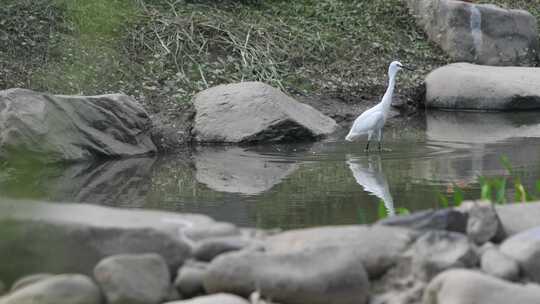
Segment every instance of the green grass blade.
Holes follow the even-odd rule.
[[[381,200],[379,201],[378,210],[378,219],[383,219],[387,217],[388,216],[387,211],[387,210],[383,201]]]

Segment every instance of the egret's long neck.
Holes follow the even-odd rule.
[[[387,89],[383,97],[381,102],[385,111],[388,111],[390,107],[394,90],[395,86],[395,81],[396,73],[389,73],[389,81]]]

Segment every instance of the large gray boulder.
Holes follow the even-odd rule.
[[[522,232],[507,239],[501,244],[500,249],[502,253],[516,261],[517,261],[523,274],[535,282],[540,283],[540,226]]]
[[[540,202],[530,202],[526,204],[515,204],[499,205],[495,206],[499,218],[506,234],[510,236],[532,228],[540,226]]]
[[[120,209],[93,205],[49,203],[0,199],[0,260],[0,272],[8,283],[12,282],[24,275],[42,272],[61,273],[69,272],[91,274],[94,267],[102,258],[112,255],[125,254],[157,253],[163,257],[173,272],[187,259],[191,256],[191,248],[195,241],[219,235],[241,233],[233,225],[213,221],[208,216],[146,210]]]
[[[196,111],[195,121],[193,129],[194,139],[199,142],[212,142],[245,143],[309,140],[317,139],[333,132],[337,126],[335,121],[309,106],[296,101],[279,90],[260,82],[243,82],[234,84],[216,86],[201,92],[195,96],[193,101]]]
[[[436,304],[479,303],[500,304],[514,303],[527,304],[537,304],[540,298],[540,287],[537,285],[527,285],[515,284],[474,271],[459,269],[446,271],[440,274],[431,281],[424,293],[423,304]]]
[[[148,154],[156,152],[156,147],[152,141],[150,135],[152,124],[148,115],[141,106],[132,98],[122,94],[115,94],[95,96],[71,96],[46,94],[24,89],[9,89],[0,92],[0,158],[14,160],[31,156],[43,162],[72,161],[78,161],[93,158],[114,158]]]
[[[468,3],[463,1],[443,0],[406,0],[409,7],[417,22],[424,30],[430,39],[436,43],[455,61],[461,61],[472,62],[484,65],[501,65],[510,66],[519,65],[534,66],[537,62],[540,51],[536,18],[526,11],[504,9],[493,5]]]
[[[363,264],[368,273],[370,278],[376,278],[382,275],[387,270],[396,263],[402,254],[415,239],[419,233],[415,231],[404,228],[380,226],[331,226],[326,227],[292,230],[269,237],[264,244],[265,251],[271,253],[281,254],[301,252],[311,249],[330,248],[336,253],[341,251],[348,252],[355,255]]]
[[[433,70],[426,78],[426,98],[425,103],[427,107],[453,109],[480,110],[515,110],[540,109],[540,87],[536,84],[540,83],[540,68],[483,66],[465,63],[455,63]]]
[[[19,289],[1,298],[0,299],[0,304],[31,304],[35,303],[44,304],[101,304],[102,300],[100,290],[92,280],[85,276],[77,274],[57,275]]]
[[[262,297],[289,304],[362,304],[367,303],[369,296],[369,282],[367,274],[360,260],[354,251],[336,250],[330,247],[325,248],[308,249],[300,252],[286,253],[279,253],[252,251],[242,251],[220,255],[210,263],[204,282],[204,286],[208,293],[227,292],[247,297],[257,290]]]
[[[475,249],[466,236],[459,233],[443,231],[430,231],[421,236],[414,244],[411,249],[412,259],[412,269],[415,275],[423,280],[428,281],[440,272],[453,268],[470,268],[476,266],[478,262],[478,258]]]
[[[94,277],[104,293],[107,303],[112,304],[122,304],[126,303],[135,304],[159,304],[168,297],[170,284],[170,274],[167,265],[161,256],[154,254],[143,254],[141,255],[117,255],[108,257],[99,262],[94,269]]]
[[[220,293],[216,294],[198,297],[192,299],[186,300],[176,301],[163,303],[165,304],[249,304],[248,301],[240,297],[230,294]]]

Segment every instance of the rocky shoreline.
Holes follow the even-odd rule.
[[[484,202],[465,202],[461,207],[416,213],[384,219],[372,225],[334,226],[311,228],[279,232],[237,227],[227,223],[217,222],[203,215],[112,208],[81,204],[68,204],[4,200],[0,204],[1,213],[0,226],[3,232],[1,272],[5,294],[0,299],[1,304],[27,303],[30,299],[40,298],[40,303],[97,303],[206,303],[347,303],[417,303],[430,304],[461,303],[474,299],[473,303],[536,303],[540,295],[540,265],[537,258],[540,253],[540,203],[505,205],[494,206]]]

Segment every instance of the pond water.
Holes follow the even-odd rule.
[[[173,211],[203,213],[220,220],[232,222],[239,225],[263,228],[294,228],[333,224],[369,223],[376,221],[383,206],[389,215],[404,208],[411,211],[440,207],[439,195],[451,198],[457,186],[463,189],[465,198],[478,198],[480,194],[478,176],[499,176],[507,174],[500,161],[501,156],[507,156],[526,188],[534,190],[535,182],[540,176],[540,114],[535,112],[507,113],[441,112],[437,111],[415,117],[385,128],[385,152],[364,153],[365,141],[348,143],[343,140],[346,130],[322,142],[306,144],[272,145],[256,147],[198,147],[189,153],[159,158],[140,158],[65,166],[20,165],[16,167],[4,166],[0,172],[0,197],[88,203],[126,207],[160,209]]]

